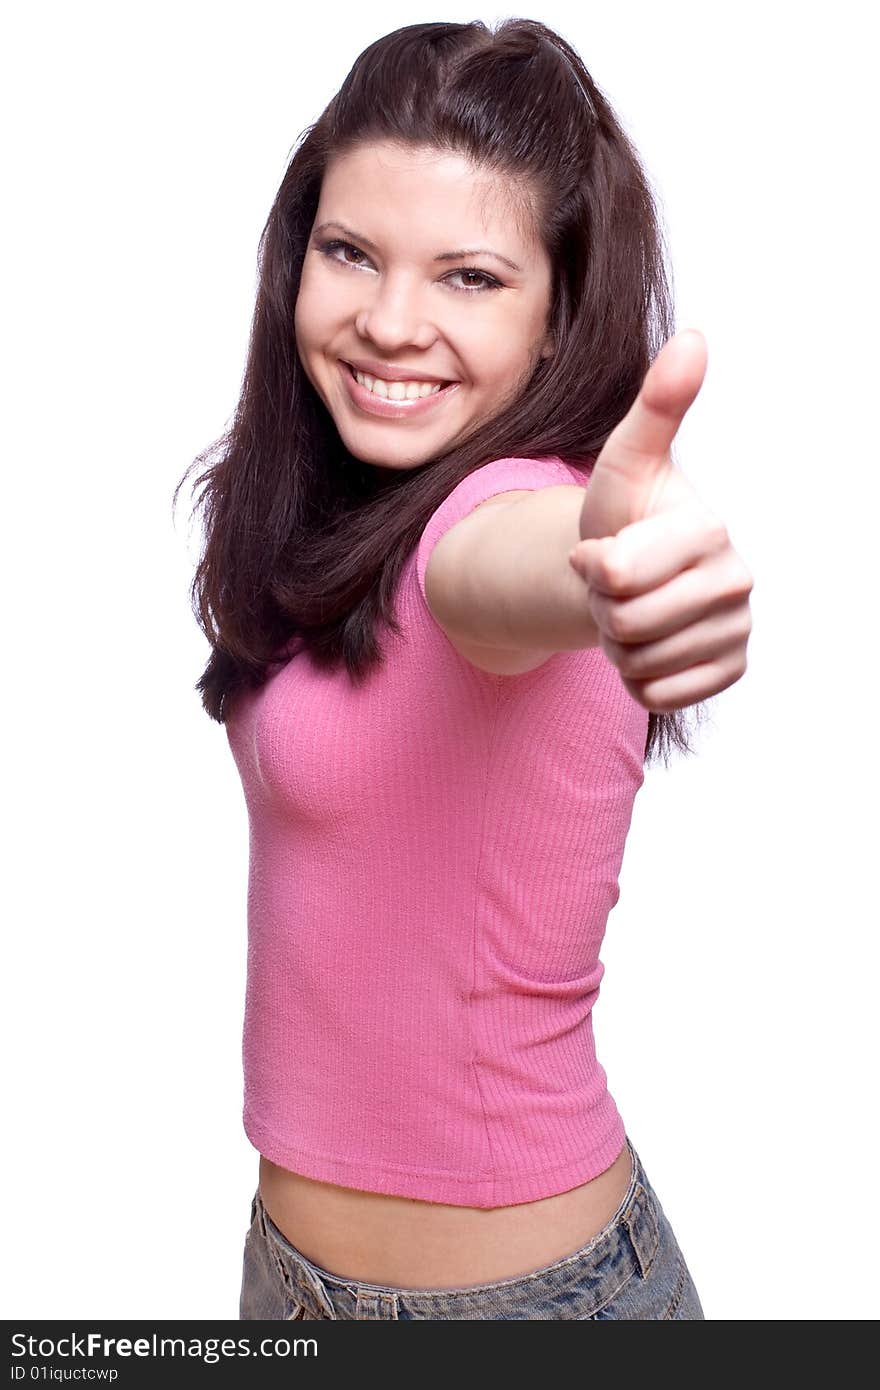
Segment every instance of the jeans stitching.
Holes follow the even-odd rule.
[[[598,1314],[614,1302],[620,1294],[633,1279],[637,1270],[632,1269],[617,1288],[606,1297],[586,1316],[590,1319],[595,1319]]]
[[[682,1253],[679,1249],[677,1257],[679,1276],[677,1285],[671,1301],[664,1315],[664,1320],[674,1319],[682,1300],[687,1280],[687,1271]]]

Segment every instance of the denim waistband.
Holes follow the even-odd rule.
[[[636,1270],[646,1278],[654,1260],[660,1239],[660,1214],[657,1200],[634,1146],[627,1135],[632,1167],[630,1183],[613,1217],[581,1248],[533,1271],[490,1283],[452,1288],[411,1288],[373,1283],[336,1274],[314,1263],[293,1245],[272,1222],[256,1189],[251,1210],[290,1294],[300,1307],[294,1315],[314,1319],[397,1319],[403,1302],[414,1317],[470,1317],[469,1309],[481,1308],[475,1316],[490,1316],[496,1307],[503,1316],[515,1315],[518,1308],[529,1310],[525,1316],[542,1316],[540,1309],[566,1304],[570,1316],[588,1316],[591,1309],[612,1296]]]

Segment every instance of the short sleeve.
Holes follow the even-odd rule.
[[[522,458],[512,457],[495,460],[469,473],[452,491],[429,518],[418,543],[416,557],[416,570],[419,588],[426,603],[425,574],[432,549],[442,535],[483,501],[504,492],[562,485],[587,486],[590,474],[556,456],[536,458]]]

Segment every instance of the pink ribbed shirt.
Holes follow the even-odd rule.
[[[588,487],[590,474],[548,457],[498,459],[469,474],[434,512],[402,574],[396,602],[401,634],[381,629],[386,663],[355,688],[344,669],[325,674],[300,649],[260,689],[240,694],[226,723],[229,742],[242,782],[249,820],[248,943],[243,1045],[245,1132],[253,1145],[275,1163],[316,1179],[364,1190],[473,1207],[494,1207],[536,1200],[577,1186],[608,1168],[625,1144],[624,1125],[595,1052],[591,1013],[605,968],[598,958],[609,912],[619,897],[618,877],[636,793],[643,782],[648,713],[630,695],[601,647],[557,653],[532,672],[502,677],[478,670],[459,654],[429,612],[423,587],[428,556],[439,536],[480,502],[500,492],[568,483]]]

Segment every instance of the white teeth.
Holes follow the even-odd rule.
[[[408,400],[420,398],[438,393],[442,388],[441,383],[417,382],[389,382],[365,374],[355,369],[355,379],[365,388],[378,396],[392,400]]]

